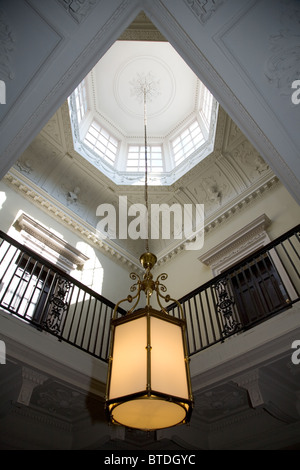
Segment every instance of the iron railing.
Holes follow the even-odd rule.
[[[299,225],[226,271],[180,299],[186,319],[189,354],[192,355],[237,333],[248,329],[288,308],[300,298],[300,248]],[[106,362],[108,356],[110,335],[110,323],[115,305],[110,301],[67,274],[42,257],[0,231],[0,308],[39,329],[55,335],[59,340],[67,342]],[[181,317],[177,304],[171,304],[166,308],[171,315]],[[118,315],[124,315],[126,311],[118,307]]]
[[[186,317],[189,354],[192,355],[237,333],[248,329],[287,309],[300,299],[300,240],[299,236],[300,224],[294,228],[241,261],[205,284],[179,299]],[[167,307],[168,313],[179,317],[180,313],[177,305],[175,303]]]
[[[67,342],[101,359],[106,361],[109,349],[110,324],[115,304],[86,286],[12,238],[0,231],[0,308],[38,328],[54,335],[60,340]],[[118,308],[118,314],[122,315],[126,313],[123,309]]]

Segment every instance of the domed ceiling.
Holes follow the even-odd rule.
[[[210,93],[168,42],[142,41],[116,41],[70,97],[69,102],[75,149],[85,158],[97,168],[118,184],[142,184],[144,167],[139,160],[143,159],[145,140],[147,138],[149,165],[149,184],[170,185],[212,152],[214,140],[217,114],[217,104]],[[105,137],[99,136],[100,128]],[[112,150],[106,151],[106,143]]]

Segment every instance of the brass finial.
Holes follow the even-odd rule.
[[[140,261],[144,269],[148,269],[151,270],[154,265],[155,265],[157,261],[157,257],[153,254],[149,252],[144,252],[140,257]]]

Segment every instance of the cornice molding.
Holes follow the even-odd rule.
[[[72,432],[72,425],[60,419],[45,413],[43,415],[40,411],[36,411],[30,407],[25,405],[21,405],[18,403],[12,403],[11,412],[13,414],[24,417],[24,418],[41,423],[41,424],[57,428],[68,432]]]
[[[73,231],[89,243],[93,245],[104,254],[112,259],[123,267],[131,270],[133,269],[142,272],[141,267],[138,260],[128,254],[125,250],[118,246],[108,239],[102,240],[96,234],[95,228],[75,215],[75,214],[25,177],[20,175],[15,169],[10,170],[3,179],[18,192],[24,196],[31,202],[57,220],[69,229]],[[274,187],[278,183],[278,179],[272,175],[271,177],[242,197],[222,208],[216,213],[206,219],[204,229],[206,234],[217,227],[226,222],[235,214],[246,208],[250,204],[267,191]],[[159,253],[157,253],[157,266],[163,265],[185,249],[186,240],[180,240]]]

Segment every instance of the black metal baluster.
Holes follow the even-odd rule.
[[[100,302],[100,308],[98,316],[98,322],[97,331],[99,335],[100,333],[100,327],[102,312],[103,303],[98,301],[99,304]],[[99,356],[100,358],[102,347],[103,333],[104,329],[103,327],[101,341],[100,340]],[[96,356],[97,339],[96,337],[94,349],[94,353]]]
[[[86,292],[84,292],[84,294],[83,298],[81,302],[81,307],[79,317],[78,315],[77,327],[74,339],[75,344],[77,343],[77,339],[79,332],[82,316],[83,309],[84,305],[85,295],[86,297]]]
[[[211,293],[213,301],[214,309],[216,315],[215,315],[218,328],[219,338],[221,338],[224,336],[223,333],[224,330],[221,328],[224,328],[224,322],[222,326],[221,324],[220,315],[218,314],[217,295],[216,290],[212,288],[215,286],[213,286],[209,289],[211,289]]]
[[[210,323],[211,331],[213,334],[214,339],[216,339],[214,333],[213,328],[212,315],[210,303],[208,296],[207,289],[205,289],[205,296],[207,304],[208,310],[208,318]]]
[[[191,333],[193,345],[193,349],[190,348],[190,353],[196,350],[196,344],[194,328],[194,323],[191,306],[190,299],[188,299],[189,314],[190,320],[190,328],[192,335]]]
[[[92,345],[92,336],[94,329],[94,327],[93,327],[95,319],[96,311],[97,300],[94,297],[94,303],[93,312],[92,316],[91,321],[90,331],[88,341],[88,349],[90,352],[90,348]],[[95,336],[96,338],[96,335]]]
[[[295,272],[298,276],[299,279],[300,277],[300,272],[298,272],[296,267],[289,254],[285,246],[284,247],[284,242],[281,242],[280,245],[282,246],[283,250],[285,253],[289,261]]]
[[[292,248],[292,250],[293,250],[295,254],[298,258],[300,261],[300,256],[295,247],[292,241],[292,237],[287,240]],[[298,238],[296,236],[296,238],[298,241],[299,242]]]
[[[76,286],[78,290],[77,295],[77,297],[75,303],[75,308],[74,308],[72,317],[69,328],[69,332],[67,338],[68,341],[70,341],[70,338],[72,331],[75,318],[75,316],[78,304],[78,300],[80,293],[80,289]]]
[[[111,307],[110,312],[109,321],[105,324],[107,325],[106,330],[106,334],[105,336],[107,340],[106,343],[106,347],[105,354],[102,355],[102,358],[104,358],[107,360],[109,353],[109,348],[110,340],[109,342],[110,336],[110,326],[111,320],[113,316],[113,310]],[[108,306],[106,305],[105,313],[105,317],[107,318],[107,314]],[[104,339],[104,336],[103,337]]]
[[[226,278],[222,278],[214,286],[216,290],[217,296],[218,301],[217,306],[218,311],[222,316],[224,320],[224,328],[222,332],[221,331],[222,335],[226,337],[231,335],[237,332],[240,326],[240,324],[235,321],[233,313],[232,306],[234,302],[228,292],[227,287],[227,282]]]
[[[197,331],[197,336],[199,339],[199,346],[201,349],[201,337],[200,330],[199,315],[197,303],[196,298],[196,296],[193,297],[194,303],[196,319]],[[196,349],[197,351],[197,348]]]
[[[202,295],[203,291],[202,291],[199,293],[201,306],[202,312],[202,316],[204,325],[204,329],[206,337],[206,345],[210,344],[209,343],[209,338],[207,325],[205,312],[203,304]]]
[[[17,285],[13,293],[12,293],[10,301],[7,303],[6,308],[14,313],[17,313],[15,309],[11,308],[11,304],[14,299],[15,296],[21,282],[24,274],[24,270],[23,269],[22,274],[20,277],[17,273],[17,272],[20,268],[20,265],[25,255],[24,253],[21,253],[21,256],[19,261],[15,268],[14,273],[11,279],[18,278],[19,280],[17,283]],[[6,293],[11,285],[11,282],[7,287],[5,291],[5,293]]]
[[[83,348],[83,344],[88,321],[89,312],[91,301],[91,297],[89,294],[89,299],[86,313],[86,317],[84,326],[82,335],[81,348]]]
[[[73,295],[75,288],[75,284],[72,284],[71,290],[69,291],[69,295],[67,303],[67,309],[66,309],[64,317],[61,322],[60,329],[60,337],[64,339],[64,331],[67,324],[67,322],[69,315],[71,303],[73,296]]]
[[[17,308],[16,306],[16,311],[20,316],[20,308],[26,295],[26,293],[30,285],[30,283],[33,278],[34,274],[34,270],[37,264],[37,260],[34,265],[31,269],[31,273],[29,276],[29,278],[25,279],[24,277],[29,274],[28,271],[28,265],[30,268],[31,261],[31,257],[29,257],[25,267],[24,268],[20,281],[21,283],[21,278],[25,283],[26,281],[26,285],[25,289],[20,297],[20,298]],[[27,309],[25,309],[25,312],[21,315],[24,319],[26,317],[26,313],[25,313]],[[29,301],[28,304],[29,306]]]
[[[28,310],[32,303],[35,292],[38,287],[39,282],[44,269],[44,266],[41,266],[38,277],[37,276],[36,282],[29,299],[28,298],[27,306],[24,313],[24,318],[26,318]],[[40,291],[36,304],[36,306],[38,305],[41,294],[43,290],[44,287],[44,285]],[[33,274],[35,270],[35,269],[38,265],[38,262],[36,261],[33,268],[32,273]]]

